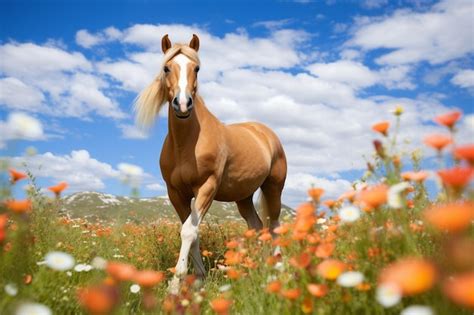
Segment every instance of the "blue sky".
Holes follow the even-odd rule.
[[[159,71],[161,58],[160,39],[168,32],[172,41],[188,41],[194,32],[201,37],[201,53],[200,91],[210,109],[226,123],[254,120],[264,122],[274,129],[283,141],[289,159],[289,174],[283,200],[292,205],[303,199],[306,188],[312,183],[324,187],[331,198],[344,191],[364,170],[363,154],[370,154],[370,143],[375,136],[369,126],[379,120],[392,118],[390,110],[400,103],[406,110],[402,123],[403,149],[407,152],[420,145],[424,134],[443,131],[430,121],[433,116],[455,108],[464,111],[458,141],[467,143],[473,139],[474,47],[473,3],[469,1],[395,1],[379,0],[333,1],[192,2],[162,1],[99,2],[87,1],[74,3],[13,1],[0,1],[0,124],[2,155],[13,157],[12,163],[18,165],[25,161],[45,186],[64,179],[71,184],[69,191],[96,190],[117,194],[127,194],[130,190],[120,181],[128,164],[140,167],[132,168],[143,196],[166,195],[157,161],[167,129],[166,118],[163,112],[154,128],[145,134],[134,127],[131,108],[134,97]],[[12,124],[26,114],[39,125],[28,134],[14,132]],[[25,150],[32,145],[38,151],[35,156],[25,158]],[[425,148],[425,156],[433,154]]]

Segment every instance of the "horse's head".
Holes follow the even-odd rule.
[[[199,50],[199,38],[194,34],[188,46],[182,45],[180,49],[173,53],[171,42],[166,34],[162,39],[162,49],[166,57],[168,52],[172,52],[171,58],[165,60],[163,67],[164,79],[168,93],[167,98],[170,105],[173,109],[175,114],[178,118],[184,119],[189,117],[193,108],[193,104],[197,89],[197,75],[200,67],[196,52]]]

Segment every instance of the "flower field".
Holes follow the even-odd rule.
[[[201,250],[208,273],[206,279],[198,279],[190,273],[183,280],[179,295],[167,294],[167,283],[173,274],[180,246],[180,224],[175,221],[164,220],[140,225],[131,219],[127,222],[89,222],[84,219],[71,219],[59,211],[63,195],[67,190],[67,182],[49,188],[50,195],[43,194],[35,184],[34,174],[13,169],[5,162],[2,189],[0,215],[0,314],[300,314],[472,314],[474,307],[474,198],[472,183],[474,172],[474,144],[458,145],[456,141],[456,124],[462,117],[461,112],[451,112],[434,118],[435,122],[445,127],[445,134],[424,135],[423,143],[436,153],[437,170],[424,170],[422,160],[417,151],[405,153],[398,150],[397,135],[399,122],[403,117],[403,110],[400,106],[394,113],[393,122],[384,121],[374,124],[374,151],[367,163],[367,171],[362,178],[354,183],[353,188],[335,199],[326,199],[322,188],[308,187],[308,200],[297,207],[295,216],[283,218],[281,226],[272,231],[247,230],[243,220],[203,224],[200,229]],[[27,181],[31,184],[25,200],[14,199],[12,191]]]

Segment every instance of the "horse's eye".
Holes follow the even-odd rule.
[[[168,66],[164,66],[163,70],[165,73],[169,73],[170,72],[170,68]]]
[[[199,66],[196,66],[194,70],[196,73],[199,72],[200,68]]]

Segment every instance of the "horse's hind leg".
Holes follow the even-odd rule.
[[[275,162],[275,163],[272,167],[270,174],[266,179],[262,185],[261,188],[266,205],[267,211],[266,215],[268,216],[270,232],[273,234],[273,229],[279,226],[279,218],[281,210],[281,196],[285,181],[286,177],[286,160],[283,158]]]
[[[241,215],[246,221],[249,229],[261,230],[263,226],[262,222],[259,217],[253,203],[252,199],[253,195],[252,195],[247,198],[236,202],[239,212]]]

